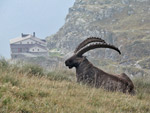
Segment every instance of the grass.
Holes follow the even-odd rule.
[[[23,73],[27,73],[33,75],[39,76],[43,76],[44,74],[44,69],[41,67],[37,65],[30,64],[26,64],[22,66],[21,70]]]
[[[48,75],[46,75],[48,79],[58,81],[66,80],[67,81],[75,81],[75,73],[71,72],[72,71],[67,71],[63,69],[56,69],[58,70],[54,70],[48,73],[46,74]]]
[[[149,69],[150,69],[150,61],[149,63],[150,57],[147,58],[145,58],[139,62],[139,64],[142,68]]]
[[[3,113],[60,113],[130,113],[128,112],[135,113],[146,113],[150,112],[149,104],[150,98],[150,78],[138,78],[134,79],[134,83],[136,87],[137,94],[134,96],[127,95],[117,92],[108,92],[101,89],[92,88],[81,84],[77,84],[74,79],[69,79],[70,77],[75,76],[73,72],[65,71],[67,70],[58,71],[54,71],[48,74],[46,73],[42,74],[42,76],[38,76],[33,73],[27,73],[22,71],[18,71],[19,67],[11,68],[14,66],[8,64],[4,69],[2,65],[0,65],[0,112]],[[4,60],[0,60],[0,64],[1,62]],[[60,75],[61,77],[57,77]]]

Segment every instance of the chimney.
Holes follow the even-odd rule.
[[[25,34],[21,33],[21,37],[24,38],[28,36],[30,34]]]
[[[21,37],[23,37],[23,33],[21,33]]]
[[[33,32],[33,37],[35,37],[35,32]]]

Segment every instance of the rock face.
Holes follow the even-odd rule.
[[[123,56],[119,56],[118,53],[108,49],[100,49],[89,52],[88,53],[89,56],[99,59],[101,58],[110,59],[119,63],[123,65],[127,65],[134,66],[139,68],[143,68],[143,62],[148,59],[150,59],[150,4],[150,0],[76,0],[73,6],[69,10],[69,12],[66,18],[65,24],[60,29],[57,33],[51,36],[47,37],[48,44],[49,50],[58,49],[61,54],[65,54],[73,52],[76,47],[80,42],[88,37],[99,37],[103,38],[106,42],[114,45],[120,48],[121,51]]]

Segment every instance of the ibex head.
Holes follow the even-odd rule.
[[[77,48],[75,50],[73,56],[72,56],[68,59],[65,61],[66,66],[68,66],[70,68],[76,67],[76,68],[87,58],[81,55],[83,55],[83,54],[90,50],[98,48],[108,48],[116,50],[118,52],[120,53],[118,54],[121,54],[120,50],[116,47],[112,45],[108,44],[103,40],[100,38],[95,37],[91,37],[89,38],[88,38],[79,44]],[[94,44],[91,44],[92,43]]]

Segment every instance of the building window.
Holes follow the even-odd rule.
[[[34,49],[31,50],[34,51]]]
[[[39,52],[39,49],[38,50]]]
[[[22,48],[18,48],[18,52],[22,52]]]
[[[29,44],[29,42],[26,43]]]
[[[22,42],[19,43],[22,44]]]
[[[30,49],[26,48],[26,52],[30,51],[28,50]]]

